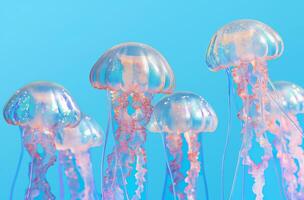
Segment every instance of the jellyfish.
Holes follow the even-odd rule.
[[[69,127],[65,128],[59,133],[58,133],[55,141],[56,145],[56,148],[60,151],[59,156],[60,164],[64,166],[65,170],[65,174],[67,178],[72,200],[82,199],[87,200],[94,200],[99,199],[95,187],[94,182],[94,178],[92,170],[92,165],[90,157],[89,149],[95,147],[102,145],[102,132],[101,128],[96,121],[86,115],[82,115],[80,123],[75,127]]]
[[[304,113],[304,89],[297,85],[286,81],[278,81],[273,83],[273,86],[271,94],[271,98],[276,99],[272,103],[271,108],[273,115],[271,123],[269,123],[271,132],[276,135],[276,139],[274,143],[276,150],[276,155],[280,162],[282,174],[284,181],[284,187],[287,191],[285,192],[288,199],[304,199],[304,152],[302,147],[303,143],[302,135],[303,131],[297,118],[297,115]],[[283,111],[285,115],[281,115]]]
[[[25,86],[16,92],[9,100],[4,109],[4,118],[8,124],[19,126],[21,130],[23,143],[28,152],[32,158],[29,168],[29,174],[30,182],[26,194],[25,199],[55,199],[54,195],[52,194],[50,186],[46,178],[47,171],[56,162],[56,151],[54,139],[56,132],[63,128],[76,126],[80,119],[80,112],[76,104],[70,95],[68,91],[61,86],[50,82],[36,82]]]
[[[272,118],[272,114],[268,107],[270,103],[268,83],[269,79],[267,65],[267,61],[280,57],[284,48],[283,42],[280,36],[270,27],[258,21],[252,20],[237,20],[226,25],[216,32],[212,38],[207,51],[206,61],[208,66],[211,71],[218,71],[222,69],[226,69],[229,76],[232,74],[232,78],[237,86],[237,92],[242,101],[243,105],[241,110],[238,114],[238,118],[242,121],[242,132],[243,138],[240,156],[241,156],[243,165],[248,166],[248,173],[253,177],[254,181],[252,188],[257,200],[263,199],[263,188],[265,184],[264,172],[268,168],[269,160],[273,158],[272,151],[272,146],[267,137],[267,132],[269,132],[269,122]],[[252,142],[254,139],[264,152],[261,157],[261,161],[255,161],[249,153],[252,148]],[[221,197],[224,199],[224,193]]]
[[[149,131],[153,132],[164,133],[165,137],[166,150],[170,156],[169,167],[172,185],[171,185],[169,191],[163,199],[169,199],[169,195],[173,195],[174,199],[185,199],[192,200],[196,199],[196,189],[197,181],[201,168],[201,164],[199,160],[200,148],[199,136],[201,132],[214,132],[217,127],[218,121],[217,117],[212,107],[207,102],[205,99],[193,93],[183,92],[177,92],[164,98],[157,103],[154,108],[149,125]],[[188,161],[190,165],[184,166],[187,161]]]
[[[128,194],[131,187],[127,188],[128,178],[135,179],[136,189],[132,189],[132,199],[141,199],[146,179],[146,154],[144,146],[146,138],[146,125],[149,121],[152,110],[151,101],[154,95],[159,93],[163,93],[167,94],[173,91],[175,84],[173,72],[164,57],[154,49],[144,44],[136,43],[126,43],[113,47],[102,55],[93,67],[90,74],[90,82],[94,88],[108,90],[110,93],[113,121],[115,144],[113,151],[108,155],[107,160],[108,165],[103,180],[103,199],[124,199],[125,195],[128,200]],[[135,173],[135,178],[129,176]]]

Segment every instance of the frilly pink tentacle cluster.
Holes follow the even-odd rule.
[[[266,133],[268,128],[265,122],[267,114],[265,107],[268,103],[269,99],[266,95],[267,93],[268,74],[265,62],[256,61],[251,63],[244,63],[243,65],[233,69],[232,76],[238,87],[238,93],[243,102],[243,109],[239,112],[239,117],[243,122],[243,143],[244,143],[241,155],[243,158],[243,163],[249,167],[249,172],[254,179],[253,191],[256,195],[256,200],[260,200],[263,199],[263,189],[265,182],[264,171],[267,169],[269,161],[272,157],[272,147],[267,138]],[[249,155],[249,152],[252,147],[251,141],[254,137],[264,152],[261,163],[256,164]]]
[[[151,102],[151,95],[147,94],[132,93],[132,94],[117,92],[112,92],[112,104],[114,111],[114,119],[118,126],[117,130],[115,132],[115,136],[116,144],[112,153],[108,157],[108,167],[106,171],[104,191],[104,198],[112,199],[116,196],[113,193],[113,188],[119,188],[116,192],[120,192],[119,196],[124,196],[123,192],[123,188],[127,183],[125,179],[128,177],[133,169],[131,165],[136,161],[136,169],[137,171],[135,175],[137,188],[132,199],[142,199],[141,195],[144,190],[145,177],[147,170],[145,167],[146,163],[146,154],[143,145],[146,140],[146,133],[145,126],[148,122],[152,111]]]

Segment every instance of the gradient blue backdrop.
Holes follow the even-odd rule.
[[[44,80],[57,82],[65,86],[72,94],[84,111],[98,120],[105,128],[106,124],[106,100],[105,92],[94,90],[90,85],[88,76],[92,65],[105,50],[121,42],[132,41],[147,43],[160,51],[167,59],[174,71],[177,85],[176,91],[193,91],[205,97],[215,109],[219,118],[219,128],[214,134],[204,134],[204,143],[205,165],[209,183],[211,200],[218,200],[220,196],[220,162],[223,149],[227,122],[227,84],[225,72],[213,73],[208,70],[204,61],[204,56],[210,39],[215,31],[224,24],[236,19],[247,18],[257,19],[268,24],[280,33],[285,43],[285,52],[281,58],[269,63],[270,76],[274,80],[290,80],[304,86],[302,60],[304,53],[304,22],[303,1],[299,0],[288,1],[284,0],[233,0],[169,1],[161,0],[147,1],[143,0],[79,1],[72,0],[58,1],[18,1],[12,0],[8,1],[0,0],[0,107],[2,108],[10,96],[19,88],[32,81]],[[18,128],[7,125],[1,116],[0,121],[1,138],[0,143],[0,199],[8,199],[9,189],[20,149],[20,140]],[[160,137],[156,135],[149,135],[147,144],[149,164],[149,177],[148,192],[150,199],[160,199],[164,175],[164,163]],[[226,191],[230,185],[240,143],[240,122],[233,118],[232,142],[229,148],[229,155],[227,159]],[[265,190],[265,200],[282,199],[272,164],[267,172],[267,184]],[[25,156],[15,194],[15,199],[23,199],[24,191],[28,180],[27,175],[29,156]],[[95,168],[96,184],[100,185],[99,176],[100,148],[92,151]],[[50,171],[49,176],[54,192],[58,195],[59,188],[57,184],[57,168],[53,167]],[[241,178],[238,181],[237,193],[240,193]],[[246,186],[246,190],[250,191],[250,187]],[[241,199],[238,195],[233,199]]]

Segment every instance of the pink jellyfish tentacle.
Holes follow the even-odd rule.
[[[135,195],[132,199],[134,200],[141,199],[141,195],[144,190],[144,183],[146,182],[146,178],[145,177],[147,172],[146,165],[147,161],[146,157],[146,153],[145,149],[143,145],[145,144],[146,140],[146,129],[145,127],[151,117],[152,109],[151,103],[152,95],[148,94],[143,94],[135,93],[133,96],[133,100],[132,107],[135,111],[135,115],[136,121],[135,119],[136,127],[136,132],[134,148],[136,153],[136,175],[135,173],[136,183],[137,187],[135,191]]]
[[[118,196],[124,196],[123,193],[122,187],[127,184],[125,179],[130,176],[131,172],[133,169],[131,165],[136,161],[136,173],[135,175],[137,187],[135,191],[135,195],[131,199],[141,199],[141,195],[144,190],[144,184],[146,180],[145,176],[147,172],[146,166],[146,153],[143,145],[146,140],[146,131],[145,127],[149,120],[152,111],[151,100],[152,96],[148,94],[132,93],[112,92],[112,106],[114,110],[114,118],[117,123],[117,129],[115,132],[115,136],[116,144],[112,153],[108,157],[108,168],[106,171],[104,196],[110,199],[114,197],[112,193],[113,187],[118,189],[122,193]],[[133,108],[134,112],[130,113],[129,108]],[[122,177],[120,174],[120,168],[122,172]],[[130,102],[130,97],[132,98],[132,102]]]
[[[32,163],[29,164],[32,166],[32,172],[31,177],[32,175],[30,186],[28,189],[26,197],[27,200],[38,199],[47,199],[51,200],[56,198],[51,192],[51,188],[46,178],[46,174],[48,170],[56,161],[56,154],[55,156],[56,151],[55,147],[53,134],[49,132],[42,133],[37,130],[26,130],[24,137],[24,143],[26,148],[33,159]]]
[[[136,182],[137,186],[138,186],[135,192],[135,196],[131,199],[133,200],[137,200],[141,199],[141,194],[144,190],[144,184],[146,180],[145,177],[145,173],[146,175],[147,170],[144,166],[146,165],[146,154],[144,149],[143,148],[139,148],[136,152],[137,161],[136,164],[136,169],[137,171],[135,175],[137,181]]]
[[[267,86],[268,74],[265,61],[255,61],[251,63],[244,63],[240,66],[233,69],[233,78],[238,87],[238,93],[243,102],[243,108],[238,116],[244,122],[242,131],[245,142],[242,152],[243,164],[249,166],[249,172],[254,179],[253,191],[256,196],[256,200],[260,200],[263,199],[263,189],[265,182],[264,171],[267,169],[269,161],[272,157],[272,147],[266,136],[267,127],[265,124],[265,116],[267,112],[264,107],[268,103],[268,99],[265,97],[267,93]],[[252,160],[249,154],[251,147],[251,141],[254,136],[257,142],[264,151],[261,162],[257,164]]]
[[[200,163],[198,159],[199,155],[200,144],[198,141],[197,134],[188,132],[184,134],[188,145],[188,158],[190,162],[190,168],[187,172],[187,178],[186,176],[185,181],[187,184],[185,190],[184,190],[188,200],[195,200],[196,198],[196,189],[197,179],[199,175],[200,171]]]
[[[172,172],[173,180],[173,184],[171,184],[170,189],[170,190],[173,195],[173,187],[175,188],[176,194],[178,199],[185,199],[185,196],[183,192],[179,187],[181,182],[184,180],[184,176],[181,171],[181,164],[183,159],[182,144],[182,139],[181,135],[178,133],[176,134],[167,134],[166,139],[166,145],[168,149],[171,156],[169,166]]]
[[[297,186],[298,188],[297,178],[295,175],[298,169],[298,168],[293,157],[290,153],[288,146],[289,142],[287,136],[285,135],[290,134],[288,129],[284,124],[284,116],[277,115],[272,117],[273,118],[269,124],[269,129],[271,132],[275,134],[276,138],[275,137],[274,145],[277,151],[276,157],[279,159],[282,173],[283,185],[287,187],[286,190],[285,195],[286,193],[288,199],[295,199],[297,195]]]
[[[299,187],[299,191],[295,198],[299,198],[298,199],[304,198],[304,152],[301,146],[303,142],[301,133],[303,132],[297,119],[295,116],[290,114],[289,116],[290,120],[292,120],[294,124],[290,123],[290,121],[283,116],[281,117],[280,124],[286,134],[284,134],[285,138],[288,142],[288,148],[290,156],[294,159],[293,165],[290,164],[286,165],[291,170],[293,170],[293,172],[298,178],[294,181],[297,181],[297,187],[295,188],[296,192],[298,187]],[[297,161],[298,165],[294,162]],[[287,184],[289,183],[288,181]]]
[[[275,145],[274,145],[277,150],[277,155],[276,155],[280,162],[281,169],[282,173],[282,176],[287,187],[287,191],[288,199],[295,199],[297,191],[297,178],[295,175],[297,171],[297,166],[294,160],[287,150],[287,141],[280,135],[275,141]]]
[[[126,179],[130,174],[132,169],[131,165],[134,163],[135,157],[135,151],[130,146],[135,137],[134,132],[134,128],[135,126],[134,121],[128,113],[129,100],[128,95],[130,94],[117,91],[111,92],[112,102],[112,106],[114,113],[113,117],[116,123],[115,139],[116,143],[112,152],[107,158],[108,166],[104,178],[103,199],[124,199],[124,195],[123,186],[127,184]]]

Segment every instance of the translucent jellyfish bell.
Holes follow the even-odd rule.
[[[153,132],[181,133],[189,131],[194,132],[212,132],[216,129],[218,122],[217,116],[214,111],[208,103],[201,97],[195,94],[191,93],[178,92],[164,98],[155,106],[149,125],[149,130]]]
[[[28,85],[22,88],[15,93],[10,99],[6,105],[4,109],[4,117],[7,123],[20,126],[29,126],[38,129],[42,127],[45,128],[52,128],[60,126],[65,127],[75,126],[79,121],[81,116],[80,111],[78,107],[72,99],[68,91],[61,86],[53,83],[47,82],[36,82]]]
[[[275,98],[278,98],[278,100],[281,105],[286,112],[290,112],[294,114],[297,114],[304,113],[304,89],[301,87],[293,83],[285,81],[277,81],[273,83],[275,88],[274,95]]]
[[[64,130],[61,133],[57,135],[56,142],[56,148],[59,150],[70,150],[74,153],[80,152],[83,151],[88,151],[88,149],[102,145],[102,140],[103,142],[102,136],[103,132],[101,127],[99,126],[97,122],[88,116],[84,115],[79,123],[76,127],[62,129]]]
[[[274,59],[278,57],[283,53],[284,45],[282,40],[278,33],[264,23],[254,20],[238,20],[230,23],[226,25],[216,32],[210,42],[207,53],[206,57],[206,61],[210,70],[213,71],[217,71],[233,66],[239,66],[244,63],[249,63],[255,60],[260,60],[264,61]]]
[[[139,43],[123,43],[112,48],[102,55],[93,67],[90,74],[90,81],[93,87],[100,89],[128,91],[135,91],[155,93],[171,93],[175,85],[173,73],[169,65],[162,55],[150,46]]]

